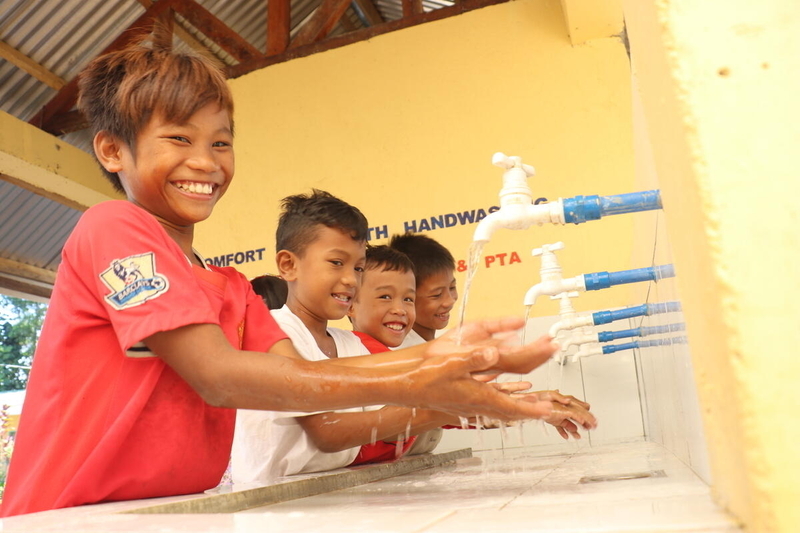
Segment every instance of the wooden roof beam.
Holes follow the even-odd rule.
[[[197,52],[216,61],[219,61],[210,50],[179,24],[175,24],[173,29],[175,34],[192,49]],[[141,5],[147,9],[155,3],[153,0],[137,0]],[[172,18],[174,22],[174,12]]]
[[[379,25],[385,22],[383,17],[374,4],[373,0],[353,0],[371,26]]]
[[[268,66],[358,42],[370,39],[378,35],[424,23],[442,19],[487,6],[505,3],[510,0],[462,0],[457,4],[412,16],[391,21],[361,29],[342,35],[328,38],[323,41],[318,41],[303,45],[290,46],[283,54],[261,57],[249,62],[224,68],[231,79]]]
[[[264,56],[260,51],[222,22],[210,12],[192,0],[171,0],[172,8],[200,31],[212,40],[239,62],[248,61]],[[160,4],[165,0],[161,0],[154,5]]]
[[[290,49],[316,42],[326,37],[332,31],[336,24],[341,18],[350,4],[351,0],[323,0],[315,12],[299,30],[292,41],[289,46]]]
[[[282,53],[287,49],[290,41],[291,19],[291,7],[290,0],[268,0],[267,11],[267,38],[266,55],[274,55]]]
[[[102,51],[100,55],[123,48],[139,36],[151,32],[154,20],[167,11],[176,0],[160,0],[149,8],[107,47]],[[56,115],[70,110],[76,104],[78,92],[77,76],[59,90],[58,93],[28,122],[48,132],[52,132],[48,129],[50,120]]]
[[[0,39],[0,57],[8,61],[38,80],[54,89],[58,90],[62,88],[67,82],[40,64]]]
[[[422,0],[402,0],[403,17],[409,17],[423,13]]]

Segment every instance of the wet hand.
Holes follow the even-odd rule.
[[[554,354],[558,347],[549,336],[544,336],[529,344],[521,345],[516,332],[524,325],[524,320],[516,317],[492,320],[483,320],[467,323],[461,328],[459,341],[459,331],[454,330],[431,342],[428,348],[428,357],[447,353],[462,354],[482,349],[496,350],[498,359],[494,366],[485,370],[493,373],[506,372],[526,374],[544,363]]]
[[[559,401],[553,401],[553,408],[548,416],[543,418],[544,421],[554,426],[560,434],[562,438],[567,439],[571,436],[575,439],[582,439],[578,429],[579,425],[588,431],[597,427],[597,420],[588,410],[588,404],[570,396],[571,399],[569,404],[560,403]],[[553,397],[553,394],[538,394],[539,398],[546,397]],[[566,398],[555,391],[544,391],[548,393],[556,392],[559,397]]]
[[[415,369],[409,372],[407,392],[409,396],[407,404],[441,411],[461,417],[470,418],[478,415],[504,421],[546,418],[550,416],[554,405],[549,401],[542,401],[532,394],[524,395],[508,394],[520,388],[520,384],[508,384],[486,383],[473,379],[472,375],[496,366],[499,355],[495,346],[474,347],[458,346],[459,353],[447,353],[440,355],[431,355]]]
[[[539,399],[545,400],[567,406],[572,405],[578,405],[588,411],[590,408],[590,404],[570,395],[563,395],[557,390],[547,390],[543,391],[537,391],[536,393]]]

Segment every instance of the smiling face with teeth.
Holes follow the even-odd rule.
[[[315,238],[306,246],[300,255],[284,250],[278,252],[276,260],[281,276],[287,281],[288,287],[287,305],[295,315],[299,317],[310,330],[317,331],[327,326],[328,320],[337,320],[344,317],[348,311],[360,283],[365,261],[365,242],[353,239],[349,233],[319,224],[315,230]]]
[[[201,108],[183,124],[173,124],[155,114],[137,136],[135,148],[118,141],[113,150],[105,152],[106,158],[98,157],[108,171],[117,173],[129,200],[153,214],[169,232],[191,233],[192,225],[209,217],[216,203],[226,191],[234,172],[233,139],[229,114],[215,103]]]
[[[417,283],[416,320],[413,328],[424,340],[434,340],[436,331],[447,327],[450,317],[450,312],[453,308],[458,298],[456,283],[453,270],[447,269],[430,275]]]
[[[384,270],[382,264],[365,271],[358,294],[348,314],[351,319],[354,331],[364,332],[389,347],[399,346],[413,326],[416,317],[415,304],[415,279],[412,271]]]

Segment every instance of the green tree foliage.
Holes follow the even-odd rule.
[[[0,295],[0,390],[19,390],[24,389],[27,383],[29,370],[20,367],[31,367],[35,347],[42,325],[47,305],[22,299]]]

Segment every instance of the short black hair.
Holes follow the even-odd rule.
[[[455,270],[455,261],[451,253],[442,245],[430,237],[413,233],[392,236],[389,246],[405,254],[412,261],[417,287],[431,276],[442,272]]]
[[[312,189],[312,193],[307,195],[303,194],[288,196],[281,201],[282,210],[276,232],[276,251],[287,250],[301,256],[308,245],[316,239],[318,226],[322,225],[348,233],[354,241],[366,242],[368,237],[368,225],[366,217],[355,207],[325,191]]]
[[[262,297],[262,298],[269,309],[277,309],[282,307],[286,302],[288,295],[288,284],[284,279],[278,276],[269,274],[266,274],[252,279],[251,284],[256,294]]]
[[[409,272],[414,273],[414,268],[413,264],[406,254],[387,245],[379,245],[375,246],[367,246],[366,253],[365,271],[370,270],[376,270],[380,268],[381,271],[397,271],[402,273]]]

